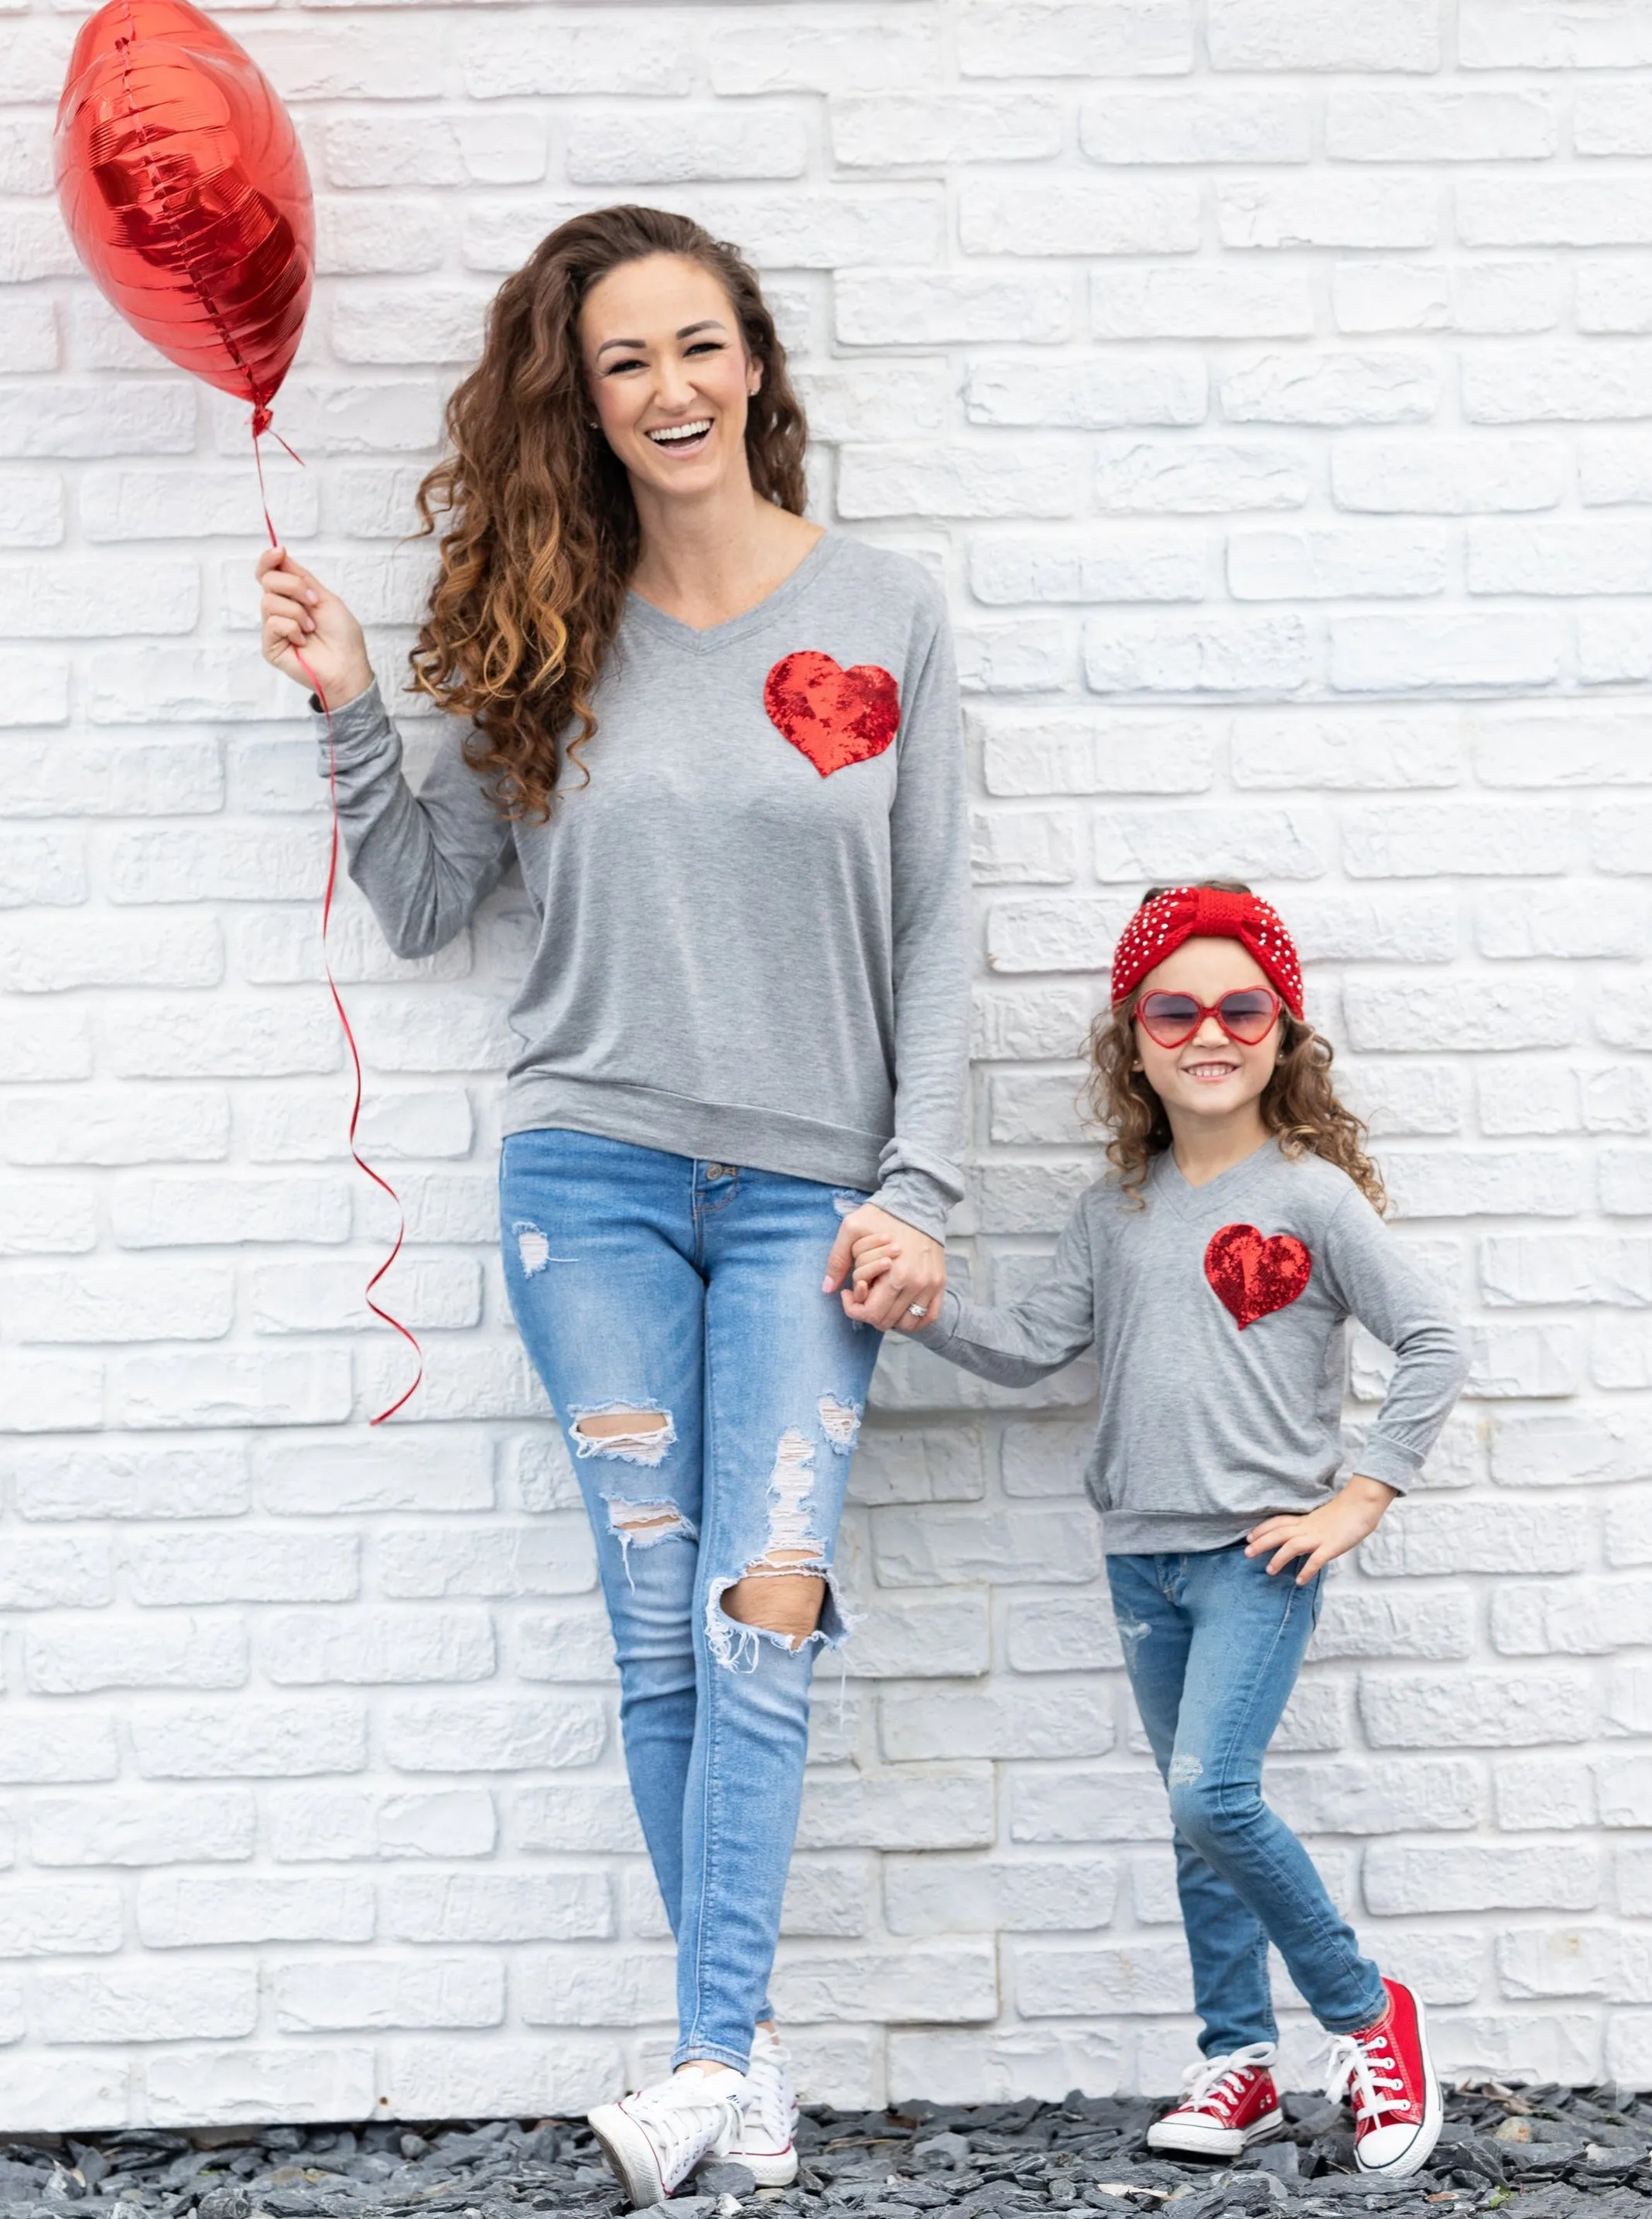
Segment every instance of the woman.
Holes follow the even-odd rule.
[[[349,610],[279,549],[260,560],[265,657],[332,703],[349,867],[398,953],[419,956],[451,940],[513,861],[538,915],[538,939],[512,1020],[525,1045],[508,1077],[501,1180],[505,1268],[519,1329],[563,1425],[592,1520],[620,1668],[625,1762],[678,1950],[679,2037],[673,2076],[591,2115],[632,2203],[657,2203],[712,2151],[739,2155],[767,2185],[793,2178],[791,2080],[765,1995],[798,1809],[815,1655],[845,1638],[831,1562],[849,1463],[882,1329],[933,1315],[945,1284],[942,1223],[955,1199],[966,1044],[965,836],[955,683],[940,591],[914,563],[804,522],[804,424],[757,280],[739,255],[681,216],[618,207],[562,225],[497,295],[481,362],[449,404],[450,453],[419,491],[425,529],[442,513],[441,570],[413,657],[414,683],[456,719],[417,798]],[[849,1316],[852,1246],[868,1235],[900,1254]]]

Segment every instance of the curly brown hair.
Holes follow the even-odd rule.
[[[594,211],[559,225],[500,289],[490,308],[481,361],[453,393],[445,412],[449,453],[425,476],[417,497],[423,535],[442,525],[439,573],[411,660],[415,689],[475,724],[465,751],[507,817],[548,817],[564,755],[574,760],[598,728],[591,699],[618,628],[639,550],[639,523],[626,472],[595,426],[577,329],[582,304],[595,283],[620,264],[662,253],[700,263],[725,289],[749,356],[763,371],[745,424],[745,450],[758,495],[798,515],[804,508],[806,424],[758,277],[738,252],[685,216],[627,204]]]
[[[1288,1158],[1317,1155],[1345,1172],[1381,1215],[1388,1199],[1379,1171],[1365,1152],[1366,1125],[1338,1100],[1332,1084],[1332,1046],[1322,1035],[1286,1010],[1281,1012],[1282,1054],[1258,1103],[1264,1127]],[[1136,1064],[1134,1016],[1141,986],[1115,1006],[1098,1014],[1090,1028],[1087,1046],[1091,1069],[1086,1093],[1090,1113],[1110,1134],[1104,1151],[1119,1176],[1121,1190],[1138,1207],[1152,1160],[1170,1148],[1172,1135],[1162,1102]],[[1252,890],[1236,880],[1212,880],[1198,883],[1213,890],[1244,894]],[[1152,886],[1143,897],[1144,904],[1168,889]]]

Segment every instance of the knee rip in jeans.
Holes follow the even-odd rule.
[[[1202,1778],[1203,1769],[1202,1760],[1195,1754],[1173,1755],[1168,1769],[1167,1786],[1171,1787],[1191,1785]]]
[[[755,1669],[762,1640],[794,1653],[811,1642],[839,1643],[848,1630],[823,1545],[810,1526],[808,1503],[815,1483],[813,1446],[800,1430],[792,1426],[781,1434],[769,1481],[769,1526],[766,1550],[741,1573],[711,1582],[705,1607],[707,1638],[714,1660],[730,1669]],[[835,1630],[828,1630],[829,1613]]]
[[[570,1410],[568,1414],[578,1457],[612,1457],[625,1462],[651,1467],[659,1465],[676,1437],[671,1413],[659,1409],[641,1409],[625,1402],[612,1402]]]

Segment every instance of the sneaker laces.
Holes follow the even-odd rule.
[[[1338,2101],[1351,2094],[1357,2122],[1362,2115],[1375,2124],[1385,2112],[1400,2113],[1409,2108],[1387,2023],[1363,2034],[1337,2036],[1328,2044],[1328,2075],[1324,2092],[1326,2100]]]
[[[1185,2070],[1183,2078],[1183,2096],[1177,2109],[1227,2110],[1243,2092],[1245,2081],[1251,2073],[1270,2067],[1276,2053],[1275,2044],[1259,2042],[1229,2054],[1202,2060]]]
[[[668,2187],[673,2187],[707,2154],[723,2155],[738,2132],[742,2118],[740,2092],[704,2093],[704,2085],[711,2076],[678,2074],[624,2098],[624,2108],[647,2135],[659,2158],[661,2178]],[[709,2143],[706,2131],[715,2124],[715,2130]]]
[[[760,2029],[754,2042],[743,2097],[742,2143],[761,2135],[770,2148],[782,2150],[792,2140],[796,2100],[792,2097],[783,2047],[778,2036]]]

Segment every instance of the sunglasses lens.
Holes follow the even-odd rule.
[[[1156,991],[1144,997],[1138,1006],[1138,1014],[1149,1035],[1160,1045],[1175,1045],[1191,1035],[1200,1018],[1199,1004],[1189,996]]]
[[[1243,1044],[1259,1044],[1275,1022],[1276,1010],[1272,996],[1262,989],[1233,991],[1223,997],[1218,1007],[1221,1019],[1230,1035]]]

